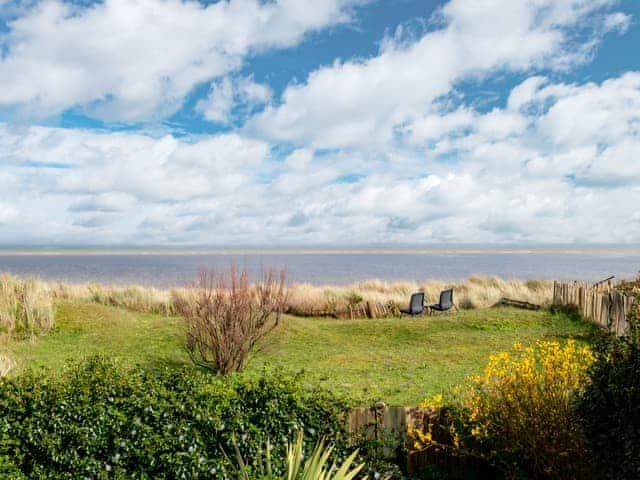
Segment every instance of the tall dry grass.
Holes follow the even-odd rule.
[[[11,358],[8,355],[0,353],[0,378],[4,377],[13,369],[15,365]]]
[[[4,334],[25,336],[48,332],[52,328],[54,319],[53,300],[53,294],[48,284],[33,278],[20,278],[5,274],[0,276],[0,333]]]
[[[93,283],[82,284],[56,283],[51,285],[54,298],[61,300],[79,300],[92,301],[104,305],[121,307],[144,313],[155,313],[170,316],[176,314],[175,304],[178,299],[191,298],[191,293],[189,289],[178,289],[166,290],[135,285],[125,286],[102,285]]]
[[[496,304],[503,298],[507,298],[524,301],[548,307],[552,300],[553,282],[544,280],[507,280],[485,276],[472,276],[462,282],[448,282],[429,280],[421,283],[413,282],[389,282],[373,279],[342,287],[332,286],[316,286],[308,284],[295,284],[288,287],[286,309],[288,313],[305,316],[363,317],[367,315],[367,304],[378,306],[378,314],[393,315],[408,304],[411,293],[424,290],[426,303],[438,303],[440,291],[454,287],[454,301],[460,309],[486,308]],[[106,305],[122,307],[141,312],[175,316],[177,304],[195,301],[194,289],[184,288],[167,290],[137,286],[110,286],[95,284],[44,283],[32,280],[22,280],[4,275],[3,279],[10,279],[8,283],[33,282],[42,291],[48,291],[54,299],[86,300]]]
[[[301,315],[348,315],[355,311],[364,312],[365,308],[357,308],[368,303],[389,306],[388,311],[395,311],[399,308],[408,306],[411,293],[424,291],[426,304],[438,303],[441,290],[454,288],[454,300],[458,307],[464,309],[485,308],[495,305],[503,298],[507,298],[524,301],[544,306],[551,305],[553,290],[553,282],[544,280],[505,280],[494,277],[472,276],[461,282],[448,282],[429,280],[423,283],[405,282],[385,282],[378,280],[369,280],[345,287],[317,286],[302,284],[295,285],[290,288],[288,307],[289,312]]]

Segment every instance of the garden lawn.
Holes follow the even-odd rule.
[[[408,317],[385,319],[339,320],[328,318],[305,318],[285,316],[281,324],[249,359],[244,375],[256,376],[265,368],[281,368],[293,373],[304,370],[303,381],[313,385],[320,385],[349,396],[354,405],[381,399],[391,405],[413,405],[437,393],[451,395],[453,386],[462,383],[467,375],[480,372],[491,353],[508,349],[518,340],[525,346],[539,339],[561,339],[574,338],[582,342],[589,342],[595,327],[560,314],[504,308],[493,308],[464,311],[432,317]],[[16,375],[25,368],[47,366],[54,373],[61,370],[65,362],[97,354],[115,357],[126,363],[142,365],[151,368],[193,368],[184,348],[181,319],[151,314],[144,314],[88,302],[64,302],[57,305],[55,327],[50,333],[34,341],[14,341],[7,346],[19,366]]]

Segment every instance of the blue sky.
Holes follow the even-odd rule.
[[[640,140],[640,3],[636,0],[376,0],[303,0],[198,2],[194,0],[0,1],[0,246],[112,245],[221,246],[364,246],[368,245],[640,243]]]

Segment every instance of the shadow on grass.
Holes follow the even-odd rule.
[[[137,365],[157,371],[165,369],[174,370],[182,370],[186,368],[199,369],[187,358],[179,358],[167,356],[160,356],[156,357],[148,357],[142,361],[136,362]]]
[[[553,306],[549,310],[556,319],[568,321],[573,324],[578,325],[582,325],[586,327],[586,331],[578,333],[570,333],[566,332],[548,335],[547,337],[562,340],[573,339],[589,343],[593,343],[599,336],[600,332],[600,328],[588,320],[584,319],[580,314],[576,306]]]
[[[555,315],[559,316],[563,316],[573,322],[587,322],[580,314],[577,306],[573,305],[566,305],[564,306],[553,306],[550,308],[550,312]]]
[[[577,341],[591,344],[591,343],[595,342],[598,337],[598,329],[593,330],[585,333],[575,334],[569,334],[565,333],[557,334],[549,334],[544,336],[545,339],[554,339],[560,341],[564,340],[564,341],[572,339]]]

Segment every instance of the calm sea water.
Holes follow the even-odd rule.
[[[214,254],[158,254],[148,255],[126,254],[95,255],[79,254],[49,255],[0,255],[0,272],[8,272],[19,275],[34,275],[47,279],[75,282],[97,282],[111,284],[138,284],[161,287],[183,286],[193,280],[200,269],[210,267],[225,267],[232,261],[241,266],[245,265],[253,275],[269,267],[286,268],[288,281],[341,285],[374,278],[388,281],[401,280],[423,281],[427,279],[460,280],[473,274],[494,275],[505,278],[535,278],[577,280],[598,280],[613,275],[619,278],[635,276],[640,269],[640,256],[639,252],[603,253],[586,252],[580,253],[516,253],[496,252],[474,253],[363,253],[262,254],[256,253],[242,255]]]

